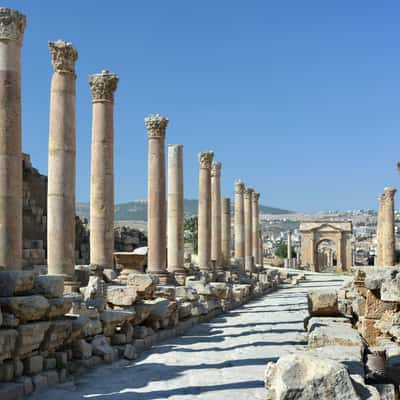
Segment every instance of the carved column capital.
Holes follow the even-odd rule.
[[[217,161],[213,161],[211,167],[211,176],[214,177],[220,177],[221,175],[221,173],[222,163]]]
[[[244,193],[245,185],[244,187],[244,182],[241,180],[239,180],[235,182],[235,193],[238,194],[242,194]]]
[[[252,196],[252,194],[254,191],[254,189],[246,187],[244,190],[244,199],[250,200]]]
[[[203,152],[199,153],[198,157],[199,157],[200,168],[205,169],[211,169],[214,153],[211,151],[205,151],[207,152]]]
[[[149,139],[156,138],[164,139],[165,138],[166,128],[168,124],[169,120],[165,117],[158,114],[155,115],[151,114],[149,116],[145,118],[145,124],[147,128],[148,132],[148,137]]]
[[[260,193],[257,192],[253,192],[252,197],[253,202],[258,202],[260,197]]]
[[[0,7],[0,39],[16,41],[22,43],[23,35],[26,25],[26,19],[25,15],[21,14],[16,10],[10,8]]]
[[[78,58],[78,53],[74,46],[70,43],[63,40],[59,40],[57,41],[48,43],[49,49],[50,51],[52,64],[55,72],[75,73],[75,63]]]
[[[385,187],[383,192],[380,197],[381,202],[382,201],[393,200],[394,196],[397,191],[395,188],[391,187]]]
[[[94,102],[101,101],[114,102],[114,93],[117,88],[118,83],[119,79],[117,75],[109,72],[108,70],[104,70],[98,74],[93,74],[89,76],[89,84],[91,91],[92,95],[92,99]]]

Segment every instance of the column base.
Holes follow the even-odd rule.
[[[254,269],[254,261],[253,256],[245,256],[245,272],[252,273]]]
[[[81,283],[78,281],[66,279],[65,281],[64,279],[64,294],[77,293],[79,292],[79,290]]]
[[[158,284],[163,285],[171,284],[173,281],[171,274],[165,271],[166,272],[154,271],[155,272],[147,270],[146,273],[153,276],[157,278]]]
[[[186,272],[183,271],[173,272],[174,279],[177,285],[180,286],[185,286],[186,282],[186,276],[187,276]]]

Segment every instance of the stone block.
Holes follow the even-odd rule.
[[[393,278],[389,279],[385,279],[382,283],[381,288],[381,295],[380,297],[382,301],[395,302],[400,302],[400,274],[396,274]]]
[[[122,333],[119,333],[115,334],[111,337],[111,341],[112,345],[122,345],[128,343],[127,336],[126,334]]]
[[[49,319],[56,319],[61,317],[68,313],[71,310],[73,302],[73,298],[70,296],[63,296],[65,297],[53,298],[48,299],[49,304],[49,308],[46,314],[46,318]]]
[[[46,333],[50,326],[50,322],[40,321],[42,322],[37,322],[22,324],[18,327],[18,339],[15,354],[21,358],[31,353],[36,350],[38,350],[44,339]]]
[[[385,302],[380,299],[376,291],[368,290],[366,295],[365,314],[365,318],[374,319],[380,319],[382,315],[386,310],[393,311],[397,311],[397,304],[393,302]]]
[[[0,362],[7,359],[12,358],[13,354],[14,354],[18,336],[18,332],[16,330],[12,329],[0,329]]]
[[[43,362],[43,366],[44,370],[47,370],[56,369],[57,365],[57,361],[55,357],[54,359],[53,357],[51,358],[45,358]]]
[[[81,338],[98,335],[98,334],[102,333],[103,329],[103,325],[99,319],[84,317],[86,316],[81,316],[75,319],[72,319],[72,339],[76,339]]]
[[[35,277],[34,286],[34,293],[42,295],[48,298],[54,298],[61,297],[64,292],[64,275],[39,275]]]
[[[31,296],[5,297],[0,297],[0,305],[1,309],[13,314],[21,321],[33,321],[42,319],[45,315],[49,308],[49,304],[48,300],[44,297],[40,295],[33,295]]]
[[[375,268],[370,270],[366,274],[364,284],[366,289],[373,290],[381,290],[382,284],[385,280],[391,280],[393,275],[395,276],[398,272],[398,270],[391,268]]]
[[[54,385],[58,383],[59,383],[59,377],[57,371],[53,370],[51,371],[46,371],[41,374],[45,376],[46,376],[48,385]]]
[[[308,293],[308,306],[310,315],[315,316],[335,316],[339,315],[337,291],[333,289],[318,289],[314,290],[310,290]]]
[[[51,322],[50,326],[45,335],[44,340],[41,345],[41,349],[53,352],[57,350],[61,347],[68,341],[69,341],[71,336],[72,330],[72,320],[57,320]]]
[[[343,317],[313,317],[306,321],[307,322],[305,327],[309,333],[313,331],[315,329],[322,326],[322,327],[331,326],[336,326],[341,327],[344,323],[347,327],[351,327],[351,322],[349,318]]]
[[[15,359],[11,362],[13,362],[14,368],[14,373],[15,377],[19,377],[23,375],[24,366],[23,365],[22,361],[18,359]]]
[[[106,292],[106,298],[107,302],[113,305],[122,306],[131,306],[135,302],[137,295],[136,288],[131,286],[113,285],[108,285]]]
[[[24,395],[26,396],[30,395],[33,391],[33,387],[32,378],[27,376],[21,376],[15,381],[19,384],[23,385]]]
[[[277,363],[268,363],[265,375],[265,384],[267,391],[267,400],[287,400],[292,399],[301,400],[318,399],[341,400],[346,400],[359,399],[353,387],[348,370],[345,366],[337,362],[303,354],[295,354],[281,357]]]
[[[24,389],[24,385],[21,383],[0,383],[0,399],[3,400],[19,400],[23,398],[25,394]]]
[[[9,382],[13,380],[14,378],[15,373],[15,369],[13,361],[5,361],[4,363],[0,364],[0,382]]]
[[[28,294],[32,291],[34,284],[34,272],[28,271],[16,270],[18,271],[0,271],[0,296],[4,297],[8,297],[16,295]]]
[[[24,373],[28,375],[34,375],[39,373],[42,372],[43,368],[43,357],[40,355],[35,355],[24,359],[23,364],[24,362]]]
[[[68,357],[66,352],[57,352],[55,353],[56,365],[57,369],[63,369],[67,367],[68,361]]]
[[[109,362],[108,357],[113,357],[113,350],[108,341],[106,337],[101,335],[98,335],[93,339],[91,343],[93,348],[93,354],[101,357],[107,361]]]
[[[134,346],[130,344],[127,344],[124,348],[123,357],[129,360],[133,360],[137,358],[137,355],[136,350]]]
[[[126,323],[132,321],[135,317],[135,312],[133,311],[110,310],[106,310],[100,313],[100,319],[103,324],[103,331],[106,336],[112,336],[115,332],[116,327],[121,327]]]
[[[87,342],[83,339],[79,339],[75,341],[74,341],[72,345],[73,357],[77,359],[88,359],[92,356],[93,350],[93,348],[91,344]]]
[[[19,324],[19,319],[14,316],[16,315],[9,313],[2,313],[2,328],[17,328]]]
[[[147,274],[131,273],[127,277],[127,285],[136,288],[136,291],[141,298],[151,298],[153,295],[156,288],[157,280],[155,276]]]
[[[149,300],[148,303],[152,303],[153,307],[147,321],[161,320],[165,318],[169,318],[177,309],[177,304],[174,300],[173,302],[166,299],[160,298],[158,298],[154,300]]]
[[[154,307],[154,303],[150,300],[143,300],[135,303],[135,316],[134,325],[138,325],[142,323],[150,316],[151,312]]]
[[[179,319],[184,319],[189,318],[192,314],[192,303],[187,301],[188,302],[184,302],[181,304],[179,304],[178,309],[179,315]]]
[[[376,343],[376,338],[381,335],[381,331],[377,328],[375,319],[361,318],[359,322],[359,330],[361,334],[370,346],[374,346]]]

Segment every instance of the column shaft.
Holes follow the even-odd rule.
[[[215,261],[216,268],[219,269],[223,268],[222,257],[221,228],[221,162],[213,162],[211,172],[211,259]]]
[[[244,256],[245,252],[244,246],[244,214],[244,186],[243,182],[239,180],[235,184],[235,194],[234,227],[234,242],[235,258],[238,260],[243,273],[244,270]]]
[[[0,267],[9,270],[22,268],[22,204],[23,192],[22,155],[21,106],[21,67],[20,56],[26,20],[25,16],[14,10],[7,8],[0,8],[0,15],[0,151]]]
[[[205,271],[209,271],[211,268],[211,166],[213,158],[213,152],[203,152],[199,154],[200,170],[199,175],[198,224],[198,262],[200,270]]]
[[[292,259],[292,232],[290,231],[288,231],[287,242],[287,265],[289,269],[291,267]]]
[[[150,115],[145,121],[148,131],[148,248],[148,273],[159,275],[166,275],[166,201],[165,178],[165,131],[168,123],[168,119],[159,115]]]
[[[255,264],[259,264],[259,200],[260,194],[256,192],[253,192],[252,195],[252,254],[254,261]]]
[[[231,252],[231,212],[230,199],[225,197],[222,201],[222,219],[221,223],[222,229],[221,237],[222,243],[222,259],[223,265],[226,269],[230,266]]]
[[[176,274],[185,274],[184,263],[184,199],[183,166],[183,145],[168,145],[168,214],[167,234],[168,244],[168,272]]]
[[[90,210],[90,263],[106,268],[113,268],[114,236],[114,122],[114,92],[117,86],[118,80],[116,75],[111,74],[106,70],[100,74],[90,75],[89,82],[92,93],[93,103],[91,161],[91,187]]]
[[[252,197],[253,189],[247,187],[244,191],[244,220],[245,242],[245,272],[253,272],[253,266],[254,262],[252,254],[253,247],[252,246]]]
[[[50,274],[61,274],[65,276],[66,281],[74,281],[75,251],[75,166],[76,150],[75,115],[75,82],[76,78],[74,69],[78,54],[72,44],[61,41],[49,43],[54,72],[51,84],[49,144],[48,177],[48,204],[47,227],[48,257],[48,270]]]

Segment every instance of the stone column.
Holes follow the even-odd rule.
[[[183,170],[183,145],[168,145],[168,209],[167,238],[168,242],[167,246],[168,262],[168,271],[175,276],[176,281],[180,284],[184,284],[185,279],[184,258],[184,193]]]
[[[48,42],[54,70],[51,85],[50,112],[49,147],[48,174],[48,204],[47,227],[48,259],[48,274],[63,274],[65,278],[66,291],[75,289],[77,285],[74,281],[75,251],[75,174],[76,144],[75,121],[75,63],[78,57],[77,51],[71,44],[61,40],[54,42]]]
[[[234,237],[235,253],[235,257],[239,262],[242,272],[244,272],[244,196],[244,183],[239,179],[235,184],[235,194],[234,227]]]
[[[387,186],[380,197],[380,204],[378,218],[378,224],[379,230],[377,236],[378,241],[377,246],[378,253],[377,256],[377,264],[379,267],[392,266],[396,265],[395,244],[395,236],[394,213],[394,196],[397,190]]]
[[[166,200],[165,177],[165,142],[166,128],[169,122],[167,118],[157,114],[158,115],[150,115],[144,120],[148,131],[148,267],[147,272],[159,276],[161,280],[165,280],[167,275],[166,266]]]
[[[90,210],[90,263],[105,268],[113,268],[114,236],[114,95],[118,82],[118,77],[103,70],[101,74],[94,74],[89,77],[89,83],[92,95],[92,133],[91,156],[91,187]]]
[[[21,112],[21,50],[26,21],[25,16],[10,8],[0,8],[0,75],[1,79],[0,88],[0,212],[0,269],[12,270],[22,268],[22,229],[23,225],[22,214],[23,207],[22,203],[23,199],[22,149]]]
[[[253,259],[255,264],[259,265],[259,201],[260,193],[254,192],[252,194],[252,253]]]
[[[252,200],[253,188],[244,188],[244,215],[245,249],[245,271],[250,273],[253,272],[254,259],[252,253],[253,248],[252,243],[252,238],[253,233],[252,224]]]
[[[222,231],[221,235],[222,245],[222,263],[225,268],[230,268],[231,252],[231,212],[230,199],[225,197],[222,201],[222,219],[221,223]]]
[[[262,269],[264,266],[264,247],[262,233],[261,228],[259,231],[259,264]]]
[[[288,268],[290,268],[292,263],[292,233],[289,229],[287,239],[287,262]]]
[[[199,154],[200,170],[199,174],[198,215],[198,257],[199,269],[205,272],[211,270],[211,167],[213,159],[213,152],[203,152]]]
[[[216,161],[212,163],[211,172],[211,258],[215,263],[217,270],[223,270],[222,254],[221,231],[221,168],[222,164]]]

